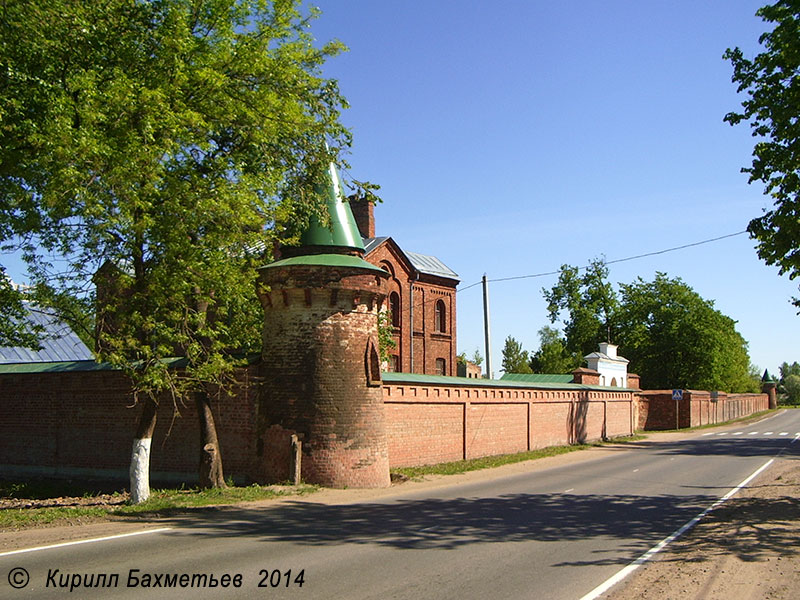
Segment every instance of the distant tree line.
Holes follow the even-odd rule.
[[[507,337],[503,353],[503,368],[506,372],[525,373],[566,373],[584,365],[584,356],[598,349],[598,343],[607,341],[619,345],[623,356],[630,361],[629,370],[640,375],[642,386],[650,389],[675,388],[722,390],[730,392],[747,392],[760,390],[758,372],[750,363],[746,342],[736,330],[735,321],[715,308],[713,301],[706,300],[680,279],[659,272],[651,282],[638,278],[632,283],[619,285],[618,292],[608,280],[608,269],[603,260],[594,260],[584,270],[568,265],[562,266],[558,281],[552,288],[543,290],[551,323],[560,323],[561,328],[546,326],[539,330],[540,348],[530,355],[513,336]]]

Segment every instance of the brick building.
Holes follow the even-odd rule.
[[[459,282],[458,275],[436,257],[403,250],[391,237],[375,237],[374,205],[367,200],[350,198],[350,206],[360,233],[364,240],[365,260],[389,272],[387,303],[390,311],[396,346],[391,352],[391,359],[387,367],[388,371],[439,375],[456,376],[456,287]]]

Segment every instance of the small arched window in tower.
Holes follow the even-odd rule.
[[[439,375],[446,375],[446,360],[443,358],[437,358],[435,362],[436,374]]]
[[[446,333],[446,310],[444,301],[440,299],[436,301],[435,305],[434,322],[434,331],[441,333]]]
[[[401,315],[400,298],[398,292],[392,292],[389,297],[389,308],[391,316],[391,323],[393,327],[399,328],[401,325]]]
[[[367,385],[371,387],[380,386],[382,382],[380,367],[380,359],[377,345],[373,339],[368,340],[365,356],[365,361]]]

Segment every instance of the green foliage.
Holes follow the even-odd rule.
[[[786,362],[782,363],[779,368],[780,374],[780,379],[778,383],[778,391],[782,403],[791,405],[800,404],[800,374],[800,363],[796,362],[790,364]]]
[[[479,350],[476,348],[470,360],[476,365],[480,366],[483,362],[483,358]]]
[[[782,382],[783,393],[785,394],[785,398],[786,404],[790,404],[795,405],[800,404],[800,375],[792,373],[788,375]]]
[[[781,274],[787,274],[792,280],[800,274],[800,218],[800,101],[800,3],[796,0],[782,0],[762,8],[755,14],[775,27],[759,38],[765,50],[751,60],[746,58],[738,47],[726,51],[724,58],[731,61],[733,68],[732,82],[738,84],[737,91],[746,93],[747,99],[742,102],[742,112],[731,112],[723,119],[732,125],[748,121],[753,135],[757,140],[754,147],[752,166],[741,170],[749,175],[749,182],[761,181],[765,186],[765,193],[773,197],[774,205],[760,217],[752,220],[747,228],[751,236],[758,240],[758,255],[769,264],[778,266]],[[794,298],[794,304],[800,309],[800,299]]]
[[[566,265],[562,265],[558,282],[550,290],[542,289],[544,297],[547,302],[550,321],[554,323],[561,318],[563,323],[566,342],[566,350],[572,355],[581,357],[596,350],[599,342],[611,340],[613,326],[612,320],[618,304],[618,300],[611,284],[607,281],[608,270],[603,259],[596,259],[591,262],[582,276],[579,268]]]
[[[712,302],[702,298],[679,278],[671,279],[662,273],[658,273],[652,282],[645,282],[640,278],[630,285],[621,285],[621,306],[616,316],[619,334],[618,341],[630,363],[629,370],[641,375],[642,387],[652,389],[684,388],[738,392],[759,391],[758,383],[751,376],[746,342],[735,329],[735,322],[715,309]]]
[[[23,301],[24,297],[22,293],[14,287],[6,275],[4,267],[0,266],[0,346],[15,347],[20,346],[35,349],[39,348],[36,329],[26,326],[25,314],[26,310]]]
[[[785,362],[780,365],[779,369],[780,375],[780,379],[782,380],[791,375],[800,375],[800,363],[795,361],[791,364]]]
[[[566,341],[561,335],[559,330],[545,325],[539,330],[540,348],[533,355],[530,361],[530,367],[534,373],[559,374],[565,374],[571,372],[582,365],[582,357],[568,352],[566,345]]]
[[[527,351],[523,350],[521,345],[513,336],[508,336],[505,341],[503,352],[502,370],[506,373],[533,373],[529,364],[529,356]]]
[[[465,364],[469,361],[476,365],[480,366],[483,362],[483,358],[477,347],[471,357],[467,358],[466,352],[462,352],[457,355],[457,362]]]
[[[713,302],[705,300],[678,278],[672,279],[659,272],[651,283],[640,279],[629,285],[620,285],[621,295],[617,295],[607,279],[608,271],[603,262],[595,260],[582,277],[576,267],[564,266],[557,284],[550,290],[543,290],[553,322],[563,315],[565,338],[563,342],[555,329],[541,332],[543,348],[560,360],[571,356],[580,365],[583,356],[597,349],[597,343],[607,339],[619,345],[621,354],[630,360],[629,371],[640,375],[643,388],[647,389],[672,388],[686,388],[742,392],[759,391],[760,384],[750,365],[746,342],[736,330],[734,321],[714,308]],[[543,355],[541,349],[533,358],[536,368]]]
[[[394,329],[392,322],[391,314],[389,310],[383,310],[378,312],[378,327],[379,349],[380,359],[382,363],[388,363],[391,358],[390,351],[396,348],[397,345],[394,339]]]
[[[153,393],[169,388],[181,395],[206,383],[224,383],[234,365],[230,352],[257,350],[260,340],[261,309],[255,295],[255,268],[268,259],[275,238],[292,238],[314,214],[323,218],[324,203],[314,191],[328,164],[351,139],[339,121],[339,111],[346,106],[335,81],[320,76],[322,63],[344,49],[337,41],[315,48],[300,0],[162,0],[157,2],[49,0],[12,0],[0,6],[0,222],[0,239],[5,249],[23,252],[34,283],[70,323],[69,312],[93,304],[92,280],[99,282],[96,300],[100,323],[99,358],[123,367],[133,377],[138,390]],[[187,375],[178,381],[162,360],[179,352],[188,358]]]

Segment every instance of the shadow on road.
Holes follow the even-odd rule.
[[[790,445],[792,438],[783,437],[763,438],[755,438],[746,436],[724,437],[715,435],[693,439],[687,439],[676,441],[651,441],[645,440],[626,443],[620,447],[634,450],[647,451],[662,455],[711,456],[765,457],[770,458],[775,456],[783,450],[794,452],[800,451],[798,444]]]
[[[520,493],[486,497],[407,499],[331,505],[299,500],[258,508],[237,506],[198,510],[191,515],[162,520],[177,525],[176,535],[230,537],[245,537],[268,543],[288,543],[309,546],[343,546],[353,544],[402,549],[452,549],[478,544],[505,542],[558,542],[596,539],[598,549],[593,560],[563,564],[587,565],[624,564],[674,531],[716,500],[720,496],[715,491],[688,495],[585,495]],[[784,497],[779,488],[787,482],[776,481],[772,498],[745,498],[712,512],[712,518],[735,518],[742,528],[751,526],[751,544],[740,544],[731,538],[698,540],[709,556],[716,552],[736,553],[746,560],[757,560],[759,556],[771,552],[795,551],[800,543],[800,500],[795,497]],[[704,439],[675,442],[637,442],[630,445],[664,454],[719,455],[772,457],[789,447],[786,439],[749,439],[746,444],[737,440]],[[772,527],[769,535],[758,536],[758,525],[766,512],[792,526],[784,529]],[[793,444],[788,460],[796,460],[800,444]],[[733,517],[726,510],[736,510]]]
[[[630,553],[619,559],[619,549],[640,552],[643,545],[661,539],[675,528],[674,523],[683,523],[713,501],[711,497],[699,495],[686,496],[580,495],[511,494],[492,498],[431,499],[342,505],[327,505],[298,501],[271,508],[226,507],[202,512],[193,519],[175,518],[175,523],[184,535],[244,536],[271,543],[284,542],[312,546],[340,546],[350,544],[363,544],[404,549],[451,549],[474,544],[509,542],[586,540],[592,538],[610,538],[619,541],[608,550],[616,555],[609,562],[628,562]]]

